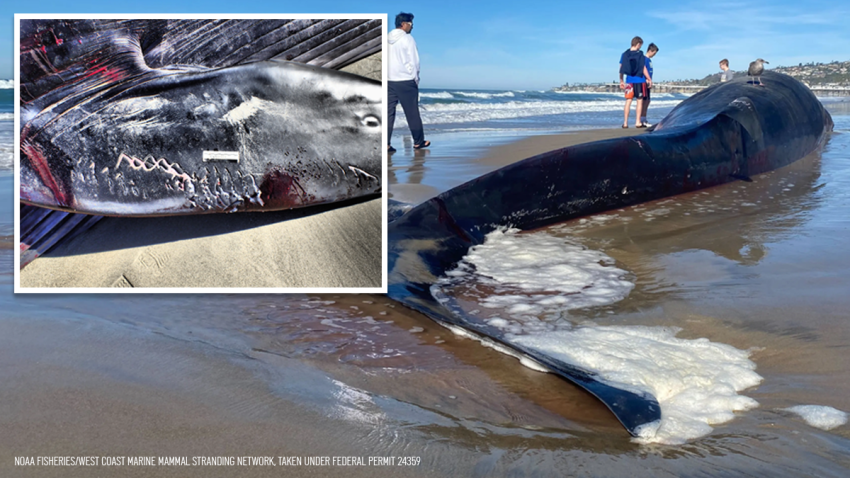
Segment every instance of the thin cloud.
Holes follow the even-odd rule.
[[[813,26],[845,26],[850,10],[844,9],[834,9],[812,12],[809,4],[805,10],[793,9],[773,4],[766,6],[762,4],[720,3],[711,5],[711,9],[707,10],[704,4],[689,6],[678,9],[669,9],[647,12],[648,16],[666,21],[680,31],[716,31],[720,29],[726,32],[748,31],[775,32],[775,27],[798,26],[804,25]],[[781,16],[776,13],[779,8],[783,9]]]

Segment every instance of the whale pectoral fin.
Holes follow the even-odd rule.
[[[49,20],[23,19],[21,23],[21,65],[22,91],[21,100],[25,102],[36,100],[34,106],[45,106],[54,104],[67,96],[72,96],[84,91],[94,93],[102,86],[137,77],[150,70],[143,58],[138,31],[127,24],[112,25],[112,30],[107,31],[91,20]]]
[[[717,115],[720,116],[725,116],[739,123],[745,132],[745,158],[746,158],[764,149],[765,144],[764,139],[764,134],[762,128],[762,120],[751,100],[746,97],[739,97],[732,102]]]
[[[138,20],[153,39],[151,47],[145,49],[144,58],[152,68],[178,64],[188,64],[219,68],[278,59],[337,69],[380,51],[382,26],[379,19],[268,19],[264,20],[240,19],[226,20],[168,20],[165,25],[156,24],[150,20]]]
[[[445,294],[438,288],[430,287],[426,284],[408,284],[402,289],[396,288],[395,298],[407,306],[454,330],[458,328],[479,340],[496,344],[507,349],[514,349],[517,358],[529,359],[550,372],[576,385],[601,401],[632,436],[638,437],[647,434],[652,435],[660,424],[661,408],[656,398],[646,393],[640,394],[606,383],[596,374],[517,344],[506,342],[499,331],[464,313],[453,298]]]

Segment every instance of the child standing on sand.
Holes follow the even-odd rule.
[[[647,77],[648,83],[646,91],[646,95],[643,101],[643,105],[641,115],[640,114],[641,124],[646,126],[650,126],[647,122],[647,113],[651,98],[651,83],[653,75],[653,68],[651,59],[655,56],[658,51],[658,47],[654,43],[650,43],[647,49],[647,52],[645,56],[645,64],[647,72]]]
[[[636,128],[642,128],[647,127],[641,121],[640,117],[643,110],[643,99],[647,93],[647,86],[651,86],[651,79],[646,68],[646,61],[642,51],[639,49],[643,46],[643,41],[641,37],[637,36],[631,40],[631,48],[623,53],[620,60],[620,88],[625,90],[626,100],[624,111],[624,119],[623,128],[628,128],[628,119],[631,107],[632,99],[637,99],[637,107],[635,125]]]
[[[728,59],[724,59],[719,62],[719,65],[721,70],[721,74],[720,81],[723,82],[729,81],[733,78],[734,72],[729,69],[729,63]]]

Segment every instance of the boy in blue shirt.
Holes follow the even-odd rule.
[[[653,58],[658,51],[658,47],[654,43],[650,43],[647,49],[647,52],[645,56],[645,63],[648,76],[646,78],[651,82],[653,74],[653,68],[651,59]],[[646,94],[643,100],[643,107],[641,115],[641,123],[645,126],[650,126],[647,122],[647,113],[651,98],[651,87],[647,86]]]
[[[646,60],[640,48],[642,47],[643,41],[638,35],[631,40],[631,48],[623,53],[620,60],[620,88],[625,90],[626,94],[626,100],[624,112],[624,119],[623,128],[628,128],[628,118],[633,98],[637,100],[637,107],[635,127],[638,128],[645,127],[640,120],[640,116],[643,110],[643,99],[647,93],[647,86],[651,86],[651,78],[646,68]]]

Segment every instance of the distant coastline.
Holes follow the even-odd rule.
[[[850,61],[839,62],[835,61],[830,63],[812,63],[789,67],[781,66],[771,70],[789,75],[798,79],[820,96],[850,96]],[[654,85],[653,90],[660,93],[695,93],[707,87],[720,81],[720,72],[695,80],[679,80],[664,82],[659,82]],[[618,82],[611,83],[575,84],[566,84],[552,89],[556,92],[584,92],[607,93],[620,91]],[[746,76],[746,71],[735,71],[735,77]]]

